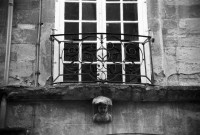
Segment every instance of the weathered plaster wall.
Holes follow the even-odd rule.
[[[37,34],[38,14],[38,7],[39,3],[38,2],[33,0],[29,1],[21,0],[15,0],[14,3],[13,27],[12,34],[12,40],[11,55],[10,72],[9,79],[9,83],[12,84],[29,85],[29,86],[34,84],[34,80],[35,56],[35,50],[37,38]]]
[[[65,88],[50,88],[46,87],[33,89],[29,88],[28,94],[22,90],[22,87],[14,88],[22,93],[11,91],[11,95],[15,95],[19,98],[25,98],[29,99],[34,96],[33,102],[27,101],[20,101],[8,102],[7,113],[7,127],[25,127],[31,129],[32,135],[52,135],[56,134],[61,135],[65,134],[74,135],[82,134],[89,135],[100,135],[109,133],[130,132],[161,133],[168,135],[198,135],[200,131],[200,107],[199,103],[185,102],[163,101],[173,99],[181,100],[198,96],[188,91],[182,96],[180,96],[185,87],[178,91],[170,91],[167,89],[163,91],[154,87],[150,88],[156,91],[151,92],[149,89],[139,89],[123,85],[123,87],[128,87],[127,91],[120,87],[111,85],[111,90],[118,91],[118,97],[121,99],[129,97],[132,101],[115,100],[113,104],[113,123],[102,125],[95,124],[91,121],[92,111],[91,99],[84,99],[92,95],[93,96],[100,94],[93,92],[102,88],[96,85],[92,88],[85,88],[77,87],[70,85],[66,93]],[[199,55],[200,49],[200,10],[200,0],[147,0],[148,6],[148,16],[150,33],[155,39],[152,50],[153,54],[154,71],[155,79],[157,85],[200,85],[200,59]],[[12,43],[10,79],[10,84],[17,84],[30,86],[34,85],[35,61],[35,53],[37,34],[39,6],[38,0],[15,0],[14,13]],[[54,12],[55,0],[43,0],[43,8],[42,21],[43,23],[41,37],[40,64],[40,73],[39,84],[43,86],[50,75],[50,47],[49,36],[51,33],[51,28],[54,28]],[[0,30],[0,81],[3,77],[3,73],[5,52],[5,35],[6,29],[4,24]],[[46,99],[47,98],[46,91],[52,99],[49,101],[40,101],[40,98]],[[83,101],[77,101],[82,92],[84,95]],[[103,93],[111,94],[105,89]],[[61,97],[64,101],[56,101]],[[75,98],[75,100],[70,100],[66,98]],[[154,98],[158,102],[151,102]],[[5,15],[0,12],[0,17]],[[142,102],[145,98],[148,102]],[[4,7],[0,5],[1,11]],[[38,93],[43,95],[38,97]],[[77,89],[76,93],[72,92]],[[197,87],[196,91],[200,90]],[[53,101],[54,97],[57,100]],[[165,100],[165,94],[167,97]]]
[[[199,135],[200,129],[200,115],[199,113],[200,109],[200,105],[196,103],[174,102],[142,102],[120,101],[113,101],[113,121],[108,124],[96,124],[92,122],[92,118],[93,114],[91,100],[86,101],[53,101],[32,103],[28,102],[10,102],[7,111],[7,126],[12,127],[24,127],[28,128],[33,135],[104,135],[114,133],[146,133],[170,135]]]
[[[1,0],[0,3],[0,19],[1,17],[0,22],[0,85],[4,84],[3,83],[4,74],[5,60],[6,44],[6,34],[7,28],[6,30],[7,24],[7,7],[8,3],[7,5],[8,1],[6,0]]]
[[[198,0],[148,0],[149,6],[149,10],[148,8],[149,14],[149,25],[152,35],[155,39],[155,43],[153,45],[153,56],[154,72],[156,84],[161,85],[200,85],[200,41],[200,1]]]
[[[112,86],[108,85],[81,85],[58,86],[42,88],[18,87],[0,87],[0,98],[3,93],[7,95],[8,107],[7,105],[6,126],[12,128],[25,128],[30,129],[31,135],[104,135],[113,133],[147,133],[169,135],[199,135],[200,129],[200,90],[199,92],[200,87],[192,87],[194,86],[187,87],[181,86],[183,87],[163,87],[134,85],[130,86],[124,85],[117,85]],[[112,111],[113,121],[108,124],[97,124],[92,121],[93,112],[92,103],[92,99],[100,95],[101,95],[111,98],[113,101],[113,106]]]
[[[36,47],[38,27],[39,5],[39,0],[14,0],[14,11],[13,26],[12,43],[11,56],[10,79],[9,77],[10,84],[17,84],[30,86],[34,85],[35,70],[36,60]],[[43,23],[41,31],[40,54],[40,75],[39,84],[43,86],[50,75],[50,46],[49,37],[51,33],[51,29],[54,28],[54,1],[50,0],[45,0],[42,4],[42,23]]]

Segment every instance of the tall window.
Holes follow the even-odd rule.
[[[150,81],[145,76],[149,76],[149,60],[146,60],[146,57],[149,57],[149,53],[144,54],[144,50],[149,48],[139,43],[142,42],[148,37],[140,37],[135,35],[147,35],[146,4],[145,0],[58,0],[56,3],[56,34],[64,34],[66,35],[56,37],[61,41],[55,46],[54,59],[54,79],[58,82],[106,82],[139,83],[143,82],[146,83]],[[145,58],[145,65],[144,63]]]

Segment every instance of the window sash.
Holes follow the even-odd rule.
[[[124,33],[124,24],[128,24],[129,23],[134,24],[138,24],[138,29],[139,35],[146,35],[148,34],[147,27],[147,22],[144,18],[146,17],[146,12],[145,14],[146,8],[146,2],[145,0],[133,1],[125,1],[121,0],[116,2],[111,1],[99,0],[95,1],[73,0],[59,0],[56,7],[60,7],[55,11],[60,12],[58,16],[58,13],[55,15],[60,17],[55,17],[58,19],[55,23],[60,25],[57,32],[60,33],[64,33],[63,29],[65,21],[69,23],[73,22],[77,22],[79,25],[79,33],[82,33],[82,24],[90,22],[98,24],[97,25],[97,33],[106,33],[106,24],[120,24],[121,28],[120,27],[121,33]],[[120,20],[116,21],[107,21],[106,18],[106,4],[112,4],[115,3],[119,3],[120,5],[120,9],[123,9],[123,4],[126,3],[132,3],[137,4],[138,8],[138,20],[130,21],[123,20],[123,10],[120,10]],[[64,13],[64,6],[63,6],[65,2],[75,2],[79,3],[79,19],[77,20],[66,20],[64,19],[64,15],[60,13]],[[82,3],[95,3],[97,12],[96,20],[82,20]],[[82,58],[82,47],[80,43],[79,45],[79,54],[81,60]],[[123,45],[121,48],[122,56],[122,60],[125,59],[124,49]],[[141,75],[145,74],[144,67],[145,66],[141,66]],[[99,52],[96,56],[101,55],[103,58],[106,53]],[[126,68],[124,66],[130,62],[123,62],[122,64],[122,68]],[[104,44],[105,49],[108,42],[115,42],[113,41],[106,41]],[[59,81],[63,82],[63,77],[61,76],[60,75],[59,80]],[[60,51],[63,50],[64,46],[65,45],[61,45],[60,47]],[[147,82],[147,80],[146,79],[142,77],[142,82]],[[148,48],[144,48],[140,45],[141,50],[146,49],[150,49]],[[97,61],[97,62],[93,64],[97,64],[101,65],[103,64]],[[77,62],[79,65],[80,69],[82,60],[81,62]],[[80,74],[79,77],[79,82],[81,82],[81,76]],[[97,41],[86,41],[89,42],[95,43]],[[122,70],[122,74],[125,74],[125,70]],[[125,82],[125,76],[123,76],[123,82]],[[58,71],[62,74],[63,74],[63,70]],[[136,62],[136,64],[140,64],[141,63],[141,59],[140,62]],[[71,61],[64,61],[64,63],[68,63]],[[63,69],[63,65],[61,62],[61,69]],[[122,34],[121,39],[124,39],[124,36]],[[99,46],[101,45],[97,44],[97,48],[101,47]],[[111,62],[106,62],[106,64],[111,64]],[[82,37],[80,34],[79,36],[80,40]],[[150,54],[146,54],[147,58]],[[78,72],[81,74],[81,70]],[[142,40],[140,37],[139,41]],[[66,39],[62,39],[60,40],[64,40]],[[141,52],[140,55],[142,55]],[[65,56],[60,56],[63,57]]]

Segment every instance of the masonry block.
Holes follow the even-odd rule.
[[[149,24],[148,24],[151,31],[151,32],[155,32],[154,33],[159,31],[160,29],[160,24],[158,19],[149,19]]]
[[[189,62],[185,62],[177,61],[177,68],[178,66],[177,70],[179,73],[190,74],[192,74],[199,73],[200,69],[200,62],[193,63]]]
[[[152,44],[152,54],[153,52],[152,56],[156,57],[161,55],[162,53],[162,46],[161,42],[162,42],[160,39],[160,35],[161,37],[160,32],[155,32],[154,34],[153,32],[153,37],[155,40]]]
[[[7,10],[8,12],[7,8],[8,2],[7,0],[1,0],[0,3],[0,19],[1,17],[0,22],[0,27],[5,27],[7,24]]]
[[[35,59],[35,49],[36,49],[34,44],[12,44],[12,47],[11,52],[15,53],[17,58],[18,63],[20,61],[34,61]]]
[[[40,55],[41,53],[40,58],[40,68],[41,76],[39,80],[39,83],[43,85],[45,84],[47,79],[49,78],[51,71],[51,56],[52,58],[51,49],[51,43],[49,39],[50,38],[50,34],[52,34],[52,28],[54,28],[54,24],[50,23],[44,23],[42,29],[41,35],[40,50]]]
[[[34,63],[35,65],[34,61],[29,61],[23,60],[25,61],[12,62],[11,60],[10,69],[10,76],[13,78],[17,77],[15,78],[18,79],[18,77],[26,77],[31,76],[34,72]]]
[[[6,44],[6,35],[7,31],[6,26],[7,25],[0,27],[0,38],[1,44],[0,45],[4,44],[5,42]]]
[[[176,5],[196,5],[200,4],[200,1],[198,0],[174,0]]]
[[[176,5],[164,5],[163,9],[162,10],[162,18],[165,19],[176,19],[177,17],[176,13],[177,15],[177,10]]]
[[[4,81],[3,79],[4,77],[4,73],[5,63],[4,62],[0,62],[0,85],[3,85]]]
[[[7,126],[12,127],[24,127],[30,129],[31,133],[39,135],[60,135],[64,134],[69,135],[79,134],[84,135],[95,135],[123,133],[138,133],[161,134],[170,135],[191,134],[198,135],[199,131],[199,109],[200,107],[198,103],[178,102],[142,102],[120,101],[114,101],[113,103],[114,105],[112,110],[113,118],[112,123],[102,124],[96,124],[92,122],[92,108],[91,101],[76,101],[78,100],[71,101],[40,101],[36,103],[24,102],[10,102],[7,111]]]
[[[200,32],[200,25],[199,21],[200,23],[200,18],[188,18],[184,19],[181,19],[179,20],[179,24],[180,32],[178,33],[188,35],[190,34],[195,36],[195,34],[198,34],[199,36]]]
[[[182,107],[183,104],[181,104],[178,108],[178,105],[174,104],[169,106],[169,104],[165,104],[167,105],[163,108],[163,119],[164,129],[165,135],[178,135],[187,133],[187,131],[186,126],[188,126],[182,123],[185,123],[185,113],[183,108]],[[173,109],[176,108],[178,109]]]
[[[39,12],[38,10],[16,10],[14,11],[13,20],[13,26],[16,27],[17,27],[18,24],[38,24],[38,20]]]
[[[166,37],[171,36],[169,37],[173,36],[177,36],[179,31],[178,28],[170,29],[166,28],[162,28],[162,32],[164,39],[166,35]]]
[[[37,40],[37,30],[22,29],[18,28],[13,28],[12,39],[12,43],[15,44],[36,44]]]
[[[199,115],[198,112],[193,116],[188,116],[187,121],[189,128],[188,133],[192,135],[198,135],[200,132],[200,127],[199,129],[200,125],[200,120],[195,117]],[[191,129],[192,128],[194,129]]]
[[[0,43],[0,63],[4,62],[5,60],[6,49],[5,46],[7,45],[3,44]]]
[[[7,107],[7,117],[10,119],[7,119],[7,121],[6,125],[9,127],[17,127],[30,128],[28,129],[32,128],[33,122],[32,120],[34,119],[33,113],[34,113],[33,107],[30,105],[24,105],[16,103],[12,104],[12,105]]]
[[[185,47],[178,47],[177,50],[177,60],[181,62],[196,63],[200,63],[200,58],[199,56],[200,48]]]
[[[43,2],[43,6],[42,4],[43,8],[42,7],[43,17],[42,15],[43,20],[42,18],[43,23],[54,23],[55,19],[55,1],[53,0],[54,1],[50,0],[46,0],[44,1]]]
[[[176,47],[168,47],[166,48],[165,49],[165,55],[166,63],[165,61],[166,65],[165,63],[166,67],[165,66],[166,73],[165,71],[166,76],[171,76],[169,75],[173,74],[177,72],[177,68],[176,53]]]
[[[165,5],[175,5],[177,0],[164,0]]]
[[[148,13],[149,15],[147,16],[151,16],[151,20],[153,18],[158,18],[159,13],[158,15],[159,11],[158,0],[151,0],[147,1],[149,6],[148,7]]]
[[[178,43],[179,41],[177,36],[163,36],[163,39],[164,47],[168,48],[166,47],[177,47],[178,45]]]
[[[199,18],[200,16],[200,4],[196,5],[179,5],[178,8],[178,14],[180,18]]]
[[[171,74],[171,75],[167,77],[167,85],[172,86],[178,86],[179,84],[179,76],[175,73],[176,74]]]
[[[194,85],[192,86],[196,85],[200,85],[200,73],[198,72],[199,73],[187,74],[180,74],[179,77],[179,81],[180,81],[179,85],[185,86],[192,85],[190,86]]]
[[[163,22],[163,28],[170,29],[172,29],[177,28],[178,24],[177,26],[177,20],[171,19],[164,19]]]
[[[15,0],[14,3],[15,8],[18,10],[33,10],[38,8],[39,6],[39,0]]]

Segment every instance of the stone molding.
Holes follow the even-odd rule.
[[[14,86],[0,86],[0,96],[6,93],[8,101],[20,101],[27,100],[31,101],[50,100],[91,100],[98,96],[104,96],[108,97],[114,101],[134,101],[136,102],[155,101],[200,101],[200,86],[163,86],[141,85],[130,85],[108,84],[73,84],[63,85],[52,86],[40,87]]]

